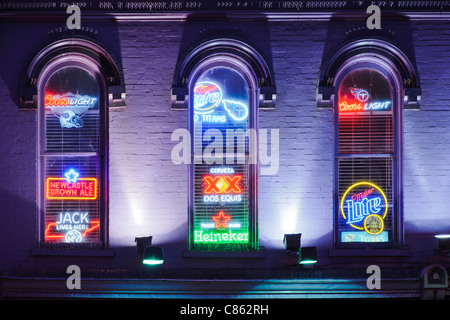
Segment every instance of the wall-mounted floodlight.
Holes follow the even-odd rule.
[[[143,261],[142,259],[143,264],[150,265],[158,265],[163,264],[164,260],[164,256],[163,251],[161,247],[154,247],[150,246],[152,247],[146,247],[143,256]]]
[[[316,247],[301,247],[299,251],[299,264],[313,264],[317,262],[317,251]]]
[[[141,255],[143,254],[146,247],[150,247],[152,244],[152,236],[146,236],[144,237],[135,237],[135,240],[137,248],[138,253]]]
[[[291,252],[296,252],[296,254],[299,250],[301,245],[301,233],[297,233],[299,234],[285,234],[284,237],[283,242],[285,245],[286,251]]]
[[[434,237],[438,239],[438,249],[441,251],[446,251],[450,250],[450,234],[438,234]]]

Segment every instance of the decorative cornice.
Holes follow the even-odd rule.
[[[334,0],[295,0],[291,1],[279,0],[240,0],[218,1],[205,0],[179,1],[170,0],[142,1],[114,1],[77,1],[76,3],[80,8],[84,19],[95,20],[144,21],[149,20],[155,21],[184,20],[193,15],[198,15],[199,18],[209,19],[213,16],[218,14],[237,19],[251,19],[263,17],[268,20],[325,20],[333,18],[367,18],[366,8],[374,3],[379,7],[384,18],[404,16],[409,19],[427,20],[431,19],[450,20],[450,0],[442,1],[432,1],[413,0],[408,1]],[[0,16],[4,19],[22,19],[27,16],[36,19],[45,19],[49,17],[67,19],[66,9],[70,2],[27,0],[29,1],[8,1],[0,3]]]
[[[66,37],[53,42],[40,51],[31,62],[27,71],[24,84],[20,89],[20,108],[23,110],[35,109],[37,106],[37,85],[38,79],[42,71],[49,62],[59,58],[69,53],[75,55],[82,56],[96,63],[101,71],[105,81],[108,91],[108,97],[109,107],[116,108],[125,106],[125,87],[122,72],[119,65],[111,54],[99,44],[93,40],[82,37]]]
[[[192,50],[188,52],[184,58],[180,59],[174,74],[171,95],[171,108],[175,110],[187,109],[188,105],[189,89],[188,91],[189,80],[192,71],[204,60],[215,55],[234,57],[244,61],[252,70],[255,74],[260,94],[259,103],[259,108],[273,108],[276,100],[276,89],[275,80],[269,67],[264,59],[254,48],[243,42],[235,39],[227,38],[218,38],[204,42]]]

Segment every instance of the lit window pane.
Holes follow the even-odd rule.
[[[250,199],[249,186],[248,139],[246,138],[249,127],[249,98],[248,87],[245,81],[239,73],[230,68],[220,67],[210,69],[200,76],[193,89],[193,106],[194,158],[193,177],[194,181],[192,235],[192,248],[200,250],[252,250],[255,245],[250,238],[249,203]]]

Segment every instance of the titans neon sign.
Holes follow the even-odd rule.
[[[235,100],[223,99],[222,89],[216,84],[212,82],[198,82],[194,89],[194,120],[199,121],[215,123],[225,123],[229,118],[236,121],[244,121],[248,116],[248,107],[243,103]]]
[[[362,230],[371,235],[376,235],[382,232],[384,228],[384,218],[386,217],[388,209],[388,204],[387,199],[383,191],[376,185],[370,182],[358,182],[349,187],[341,198],[340,209],[346,224],[358,230]]]

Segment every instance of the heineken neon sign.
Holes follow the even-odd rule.
[[[211,223],[202,223],[201,225],[202,229],[208,229],[207,231],[201,230],[194,230],[194,242],[199,243],[231,243],[248,242],[248,232],[236,231],[231,229],[231,227],[236,226],[240,227],[240,223],[231,223],[231,216],[221,211],[216,215],[212,216],[211,219],[215,222]],[[215,228],[212,231],[211,228]]]

